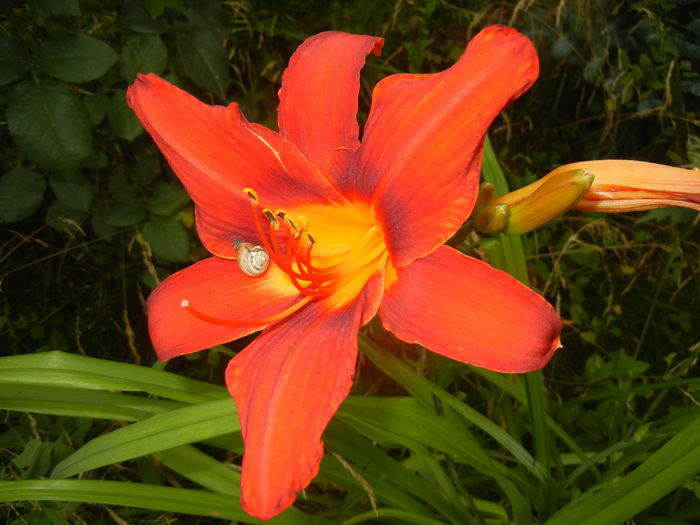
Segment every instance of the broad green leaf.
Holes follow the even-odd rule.
[[[7,117],[10,134],[21,150],[35,163],[49,170],[62,171],[73,171],[90,155],[92,135],[88,115],[78,95],[61,84],[50,82],[37,84],[26,82],[16,86],[8,101]]]
[[[75,233],[81,231],[81,227],[87,218],[87,212],[73,208],[60,201],[55,201],[48,207],[45,222],[52,228],[65,233]]]
[[[152,17],[144,6],[144,0],[128,0],[121,3],[118,20],[119,24],[136,32],[152,34],[160,34],[166,32],[168,25],[167,21],[161,18],[155,19]]]
[[[129,141],[132,141],[143,133],[144,129],[142,125],[135,114],[128,105],[126,101],[126,90],[118,89],[112,97],[108,107],[108,115],[109,121],[116,135]]]
[[[141,222],[145,217],[146,212],[144,204],[137,200],[133,200],[129,201],[122,201],[117,203],[110,212],[106,214],[105,220],[109,226],[117,228],[133,226]]]
[[[16,168],[5,173],[0,179],[0,223],[16,222],[25,219],[33,214],[39,207],[43,201],[46,185],[44,177],[32,170],[25,168]]]
[[[109,97],[104,93],[100,93],[93,96],[85,96],[82,100],[88,114],[92,126],[98,126],[104,119],[106,117],[109,105]]]
[[[179,262],[183,262],[187,260],[187,255],[189,244],[187,233],[185,229],[180,222],[168,217],[156,217],[145,224],[142,232],[145,240],[149,243],[154,255],[166,261]]]
[[[215,94],[221,99],[225,99],[230,80],[228,73],[228,65],[226,51],[221,42],[213,32],[206,29],[196,29],[186,32],[177,33],[176,37],[178,56],[182,65],[190,78],[200,87]]]
[[[54,193],[59,201],[70,208],[80,211],[88,211],[92,199],[93,187],[89,180],[83,175],[77,172],[72,173],[63,173],[52,175],[49,179],[49,183]]]
[[[158,452],[182,445],[188,444],[240,431],[235,405],[231,398],[227,398],[193,405],[159,414],[93,439],[55,467],[52,477],[57,478],[69,477],[85,471]]]
[[[179,210],[190,201],[188,194],[181,186],[160,181],[162,182],[154,184],[153,193],[149,201],[149,210],[156,215],[171,215]]]
[[[4,35],[0,35],[0,85],[4,85],[12,82],[20,78],[26,74],[29,69],[29,64],[18,50],[14,42]]]
[[[98,39],[81,33],[73,35],[45,40],[42,44],[37,60],[38,67],[45,73],[67,82],[86,82],[94,80],[106,73],[118,59],[117,54],[109,45]]]
[[[700,471],[700,414],[696,409],[694,419],[664,445],[628,475],[602,486],[595,486],[578,501],[570,505],[546,522],[546,525],[568,525],[574,523],[578,525],[617,525],[631,518],[673,490],[681,486]]]
[[[208,400],[228,398],[228,394],[225,388],[164,371],[136,365],[94,358],[57,351],[4,357],[0,357],[0,384],[19,384],[31,386],[57,386],[96,390],[141,391],[167,398],[188,403],[200,403]],[[87,392],[85,396],[91,396],[94,392]]]
[[[159,36],[155,35],[138,35],[130,38],[123,47],[120,56],[120,75],[128,82],[132,82],[138,73],[155,73],[160,75],[164,72],[167,65],[168,55],[166,47]]]
[[[31,9],[44,16],[52,15],[63,16],[79,16],[81,12],[79,0],[28,0],[28,4]]]

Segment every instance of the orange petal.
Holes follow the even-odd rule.
[[[348,158],[348,152],[355,151],[359,147],[357,118],[360,71],[364,65],[366,56],[370,51],[379,56],[383,42],[383,38],[330,31],[318,34],[304,41],[293,55],[283,77],[278,118],[280,133],[298,146],[316,166],[334,180],[345,171],[345,162]]]
[[[235,240],[254,241],[258,237],[251,218],[250,199],[242,192],[245,187],[254,188],[267,206],[282,208],[301,202],[324,203],[339,200],[338,195],[322,175],[295,146],[278,134],[258,125],[249,123],[234,103],[228,106],[209,106],[155,75],[139,75],[127,94],[129,104],[153,138],[184,185],[197,207],[197,226],[201,239],[210,252],[223,257],[236,256],[231,244]]]
[[[247,348],[232,359],[226,372],[227,385],[236,402],[245,445],[241,484],[241,502],[245,511],[266,521],[293,503],[296,492],[303,490],[317,473],[323,453],[322,434],[327,424],[351,388],[357,352],[357,333],[359,326],[375,313],[380,289],[376,279],[356,301],[341,309],[329,311],[323,303],[312,303],[286,320],[268,328]]]
[[[469,44],[465,52],[454,66],[440,73],[427,75],[395,75],[385,78],[375,87],[370,115],[365,129],[357,173],[350,173],[340,186],[364,196],[373,195],[385,228],[385,235],[395,265],[402,266],[430,252],[450,237],[468,216],[477,195],[482,145],[485,133],[494,118],[513,100],[531,86],[538,74],[537,56],[529,38],[503,26],[492,26],[481,31]]]
[[[283,310],[297,299],[299,294],[286,275],[274,264],[260,277],[250,277],[242,273],[237,262],[213,257],[199,262],[168,277],[152,292],[147,301],[150,336],[159,359],[163,361],[176,356],[197,351],[234,340],[265,327],[265,325],[248,327],[232,327],[203,321],[181,306],[184,299],[191,307],[210,316],[226,320],[238,321],[267,318]]]
[[[449,247],[442,246],[428,256],[398,270],[398,280],[385,292],[379,313],[385,327],[402,340],[423,345],[430,350],[453,359],[500,372],[526,372],[545,366],[558,346],[561,322],[554,310],[542,297],[504,272],[494,269],[484,262],[468,257]]]

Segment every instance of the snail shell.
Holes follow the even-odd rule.
[[[237,243],[235,247],[237,254],[237,259],[240,269],[247,275],[255,277],[263,274],[268,267],[270,259],[269,255],[263,246],[257,245],[253,245],[249,243]]]

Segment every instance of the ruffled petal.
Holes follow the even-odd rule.
[[[353,152],[359,147],[357,118],[360,71],[364,65],[366,56],[371,52],[379,56],[383,42],[383,38],[329,31],[318,34],[304,41],[293,55],[283,77],[278,118],[280,133],[298,146],[312,162],[333,180],[338,179],[345,170],[348,152]]]
[[[225,326],[204,321],[181,306],[184,299],[191,307],[209,316],[232,321],[246,321],[252,319],[264,319],[279,313],[299,299],[299,293],[285,273],[272,264],[264,274],[258,277],[251,277],[242,273],[237,262],[213,257],[199,262],[168,277],[152,292],[147,301],[149,328],[151,339],[159,359],[163,361],[176,356],[197,351],[234,340],[261,329],[267,325],[244,327]]]
[[[231,361],[226,373],[227,385],[236,402],[244,440],[244,454],[241,484],[241,502],[245,511],[266,521],[293,503],[296,492],[303,490],[317,473],[323,453],[322,432],[351,388],[356,361],[358,328],[375,313],[380,293],[379,280],[374,279],[356,301],[339,310],[328,310],[322,302],[312,303],[288,319],[268,328],[248,347]]]
[[[428,256],[398,270],[396,283],[386,290],[379,312],[384,326],[402,340],[423,345],[430,350],[450,358],[499,372],[527,372],[543,367],[558,347],[561,322],[551,305],[539,295],[504,272],[494,269],[484,262],[468,257],[444,245]]]
[[[202,240],[211,252],[222,257],[235,257],[232,241],[253,241],[258,237],[252,221],[250,200],[243,192],[244,188],[253,188],[267,207],[283,208],[300,202],[315,203],[337,202],[341,198],[323,176],[293,144],[276,133],[246,120],[236,103],[225,107],[204,104],[184,91],[153,74],[139,75],[126,94],[129,104],[153,138],[194,201],[197,208],[197,227]]]
[[[343,191],[373,199],[384,224],[386,240],[395,266],[403,266],[428,253],[448,239],[465,220],[473,207],[478,187],[481,151],[485,134],[492,120],[511,102],[531,86],[538,74],[538,61],[533,45],[527,37],[504,26],[492,26],[481,31],[469,44],[465,52],[455,65],[441,73],[426,75],[393,75],[379,82],[374,90],[371,110],[359,152],[359,164],[354,173],[349,173],[340,186]]]

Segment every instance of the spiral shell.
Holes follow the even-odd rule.
[[[240,269],[247,275],[255,277],[263,274],[269,266],[269,255],[263,246],[242,242],[236,244],[235,248],[237,253],[237,259]]]

